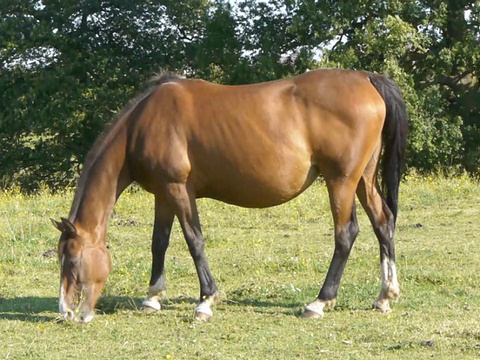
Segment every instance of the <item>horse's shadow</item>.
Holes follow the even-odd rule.
[[[38,322],[59,321],[60,317],[58,310],[58,298],[48,297],[41,297],[27,296],[23,297],[6,298],[0,297],[0,320],[16,320],[28,322]],[[101,297],[96,307],[97,314],[111,314],[126,310],[131,311],[140,310],[142,299],[122,296],[108,296]]]
[[[274,313],[297,314],[305,304],[298,302],[274,302],[255,299],[239,296],[227,297],[229,298],[221,297],[216,303],[215,307],[224,311],[228,311],[228,308],[238,308],[238,309],[250,307],[257,308],[259,312],[269,313],[270,312]],[[97,309],[99,313],[110,314],[120,311],[132,311],[141,310],[142,306],[141,304],[143,299],[136,298],[120,297],[113,296],[101,298],[97,304]],[[198,304],[198,299],[186,296],[180,296],[171,298],[167,297],[161,300],[161,304],[162,310],[170,311],[174,311],[180,307],[180,305],[184,305],[192,307],[192,311],[196,304]]]
[[[282,301],[284,302],[278,302],[263,300],[249,298],[239,297],[231,297],[227,299],[223,299],[217,306],[223,308],[227,311],[226,307],[233,308],[240,310],[243,308],[245,309],[248,307],[256,309],[255,312],[274,315],[279,314],[299,316],[301,315],[304,305],[303,303],[294,301],[290,302]]]
[[[28,296],[24,297],[5,298],[0,297],[0,320],[15,320],[27,322],[47,322],[51,321],[56,322],[61,320],[58,310],[58,298],[48,297],[41,297]],[[119,297],[108,297],[105,299],[101,298],[98,304],[97,311],[100,314],[104,313],[109,314],[122,310],[133,310],[137,309],[136,304],[141,304],[141,298]]]
[[[40,297],[28,296],[26,297],[22,297],[6,298],[0,297],[0,320],[16,320],[28,322],[42,322],[53,321],[56,317],[55,312],[57,312],[58,307],[56,307],[58,299],[51,297]]]
[[[0,320],[13,320],[36,323],[39,322],[54,322],[60,319],[58,312],[58,299],[51,297],[40,297],[28,296],[26,297],[4,298],[0,297]],[[228,308],[254,307],[259,309],[259,312],[270,313],[283,313],[289,315],[298,315],[299,308],[304,304],[297,303],[271,302],[240,297],[221,298],[217,306],[220,311],[228,311]],[[141,311],[141,304],[143,299],[134,297],[116,296],[108,296],[100,298],[96,308],[98,314],[114,314],[123,311]],[[193,306],[199,301],[192,297],[182,297],[167,298],[162,300],[162,309],[166,311],[175,311],[181,303]]]

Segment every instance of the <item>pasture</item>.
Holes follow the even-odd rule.
[[[305,305],[314,300],[324,279],[333,251],[333,228],[326,190],[320,180],[298,198],[281,206],[262,210],[244,209],[205,199],[199,200],[199,210],[207,245],[207,255],[221,295],[220,301],[214,308],[214,317],[208,322],[193,321],[193,311],[200,290],[193,263],[178,225],[175,223],[170,247],[167,253],[166,271],[168,291],[160,312],[146,315],[139,308],[147,292],[150,272],[150,242],[153,220],[153,197],[139,188],[125,192],[117,204],[109,226],[109,246],[113,262],[113,269],[97,307],[97,317],[89,324],[58,322],[58,295],[59,267],[55,253],[59,232],[50,224],[49,217],[67,216],[73,195],[72,191],[50,196],[47,191],[27,197],[15,192],[0,193],[0,358],[5,359],[108,359],[377,359],[433,358],[440,359],[472,359],[480,357],[480,255],[480,185],[466,177],[447,179],[442,177],[422,178],[408,175],[400,188],[400,205],[396,237],[397,257],[401,296],[392,306],[393,311],[386,314],[370,310],[380,288],[379,252],[377,243],[365,213],[358,207],[360,232],[345,270],[335,310],[326,311],[323,319],[299,319]]]

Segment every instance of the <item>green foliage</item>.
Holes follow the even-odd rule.
[[[10,0],[3,3],[0,14],[0,187],[20,186],[24,191],[35,191],[45,184],[54,190],[74,184],[87,151],[104,126],[127,101],[140,91],[144,82],[162,68],[190,77],[196,77],[227,84],[241,84],[278,79],[323,66],[361,69],[388,74],[400,85],[405,96],[411,120],[408,166],[427,172],[439,168],[460,168],[476,174],[480,169],[480,116],[480,73],[480,8],[478,0],[447,1],[411,0],[311,1],[200,0],[129,2],[114,0],[52,1]]]
[[[43,1],[41,7],[37,2],[23,1],[29,8],[18,10],[17,4],[2,8],[1,18],[9,20],[3,26],[11,25],[10,39],[6,36],[1,38],[13,51],[1,52],[5,81],[0,82],[3,108],[0,117],[0,135],[2,143],[2,178],[6,185],[16,184],[28,190],[37,189],[42,182],[53,187],[69,184],[95,138],[118,107],[133,95],[133,91],[147,76],[139,71],[137,64],[142,63],[145,70],[151,73],[157,66],[155,59],[165,52],[164,46],[151,46],[159,40],[155,35],[157,24],[160,19],[150,15],[155,8],[115,1],[105,2],[69,2]]]
[[[442,2],[394,1],[361,1],[354,4],[338,2],[336,10],[344,22],[331,21],[331,26],[339,34],[331,50],[327,51],[322,64],[369,70],[389,74],[401,87],[405,96],[411,119],[411,130],[408,161],[410,166],[429,171],[439,166],[447,168],[461,165],[470,171],[478,171],[476,156],[478,147],[474,142],[480,135],[477,129],[478,125],[479,102],[478,61],[479,54],[478,41],[480,37],[478,11],[473,11],[475,1],[451,2],[447,4]],[[467,20],[464,12],[468,10],[472,10]],[[458,26],[450,23],[453,19],[458,22]]]

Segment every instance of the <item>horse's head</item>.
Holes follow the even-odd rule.
[[[67,219],[62,218],[60,222],[52,220],[53,225],[62,232],[58,246],[58,254],[61,266],[60,281],[59,308],[59,312],[65,319],[86,322],[92,321],[94,314],[94,307],[100,295],[105,282],[111,269],[111,261],[110,256],[104,241],[95,241],[90,234],[77,227]]]

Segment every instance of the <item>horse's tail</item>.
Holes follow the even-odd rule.
[[[369,79],[373,85],[383,98],[386,106],[386,117],[382,132],[384,148],[381,171],[382,173],[382,182],[381,186],[384,196],[386,196],[386,202],[393,214],[395,223],[397,218],[398,206],[398,193],[404,162],[408,131],[408,117],[404,100],[401,91],[393,81],[384,75],[375,74],[369,73]]]

